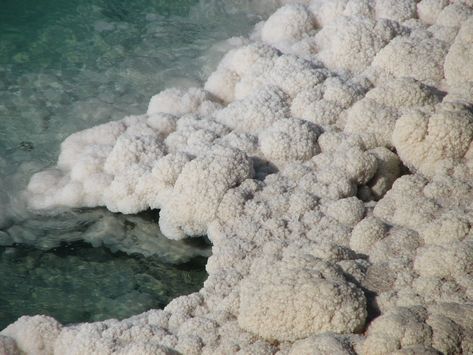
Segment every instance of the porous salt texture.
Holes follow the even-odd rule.
[[[45,209],[60,206],[105,206],[114,212],[133,213],[150,208],[161,209],[160,225],[167,238],[175,239],[206,234],[214,245],[207,266],[209,276],[200,292],[174,299],[164,310],[153,310],[126,320],[62,326],[48,317],[23,317],[2,331],[1,346],[13,349],[11,337],[21,351],[39,354],[147,354],[180,352],[187,354],[302,354],[352,354],[473,353],[473,208],[473,157],[473,84],[468,63],[473,63],[471,46],[473,15],[472,1],[412,0],[318,0],[310,1],[288,1],[265,22],[257,25],[249,43],[228,52],[203,88],[165,90],[152,98],[146,115],[129,117],[74,134],[63,142],[57,166],[33,176],[26,192],[31,207]]]

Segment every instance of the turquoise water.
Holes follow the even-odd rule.
[[[0,328],[22,314],[42,313],[51,314],[66,322],[83,321],[125,316],[163,305],[174,296],[191,292],[199,288],[203,282],[204,258],[209,255],[209,246],[167,241],[161,234],[156,223],[156,215],[127,216],[111,214],[103,209],[63,211],[60,215],[34,213],[26,208],[21,193],[31,175],[56,161],[61,141],[75,131],[127,115],[145,112],[150,97],[166,87],[201,85],[229,46],[224,40],[233,36],[244,35],[272,8],[257,0],[80,0],[74,1],[52,0],[3,0],[0,13],[0,283]],[[119,293],[122,281],[126,283],[126,297]],[[78,302],[84,302],[83,311],[76,310]]]

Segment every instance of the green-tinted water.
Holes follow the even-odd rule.
[[[199,290],[206,277],[204,269],[206,258],[196,257],[183,264],[177,265],[166,264],[157,256],[145,258],[139,255],[131,256],[120,252],[114,253],[104,248],[94,248],[84,243],[79,242],[55,248],[47,252],[27,247],[0,247],[0,302],[0,330],[17,319],[20,313],[29,315],[40,314],[50,315],[65,323],[105,320],[111,318],[125,318],[152,308],[163,308],[173,297]]]
[[[38,215],[28,210],[20,194],[31,174],[55,163],[61,141],[75,131],[130,114],[145,112],[150,97],[166,87],[200,85],[229,45],[220,42],[232,36],[244,34],[270,9],[260,0],[82,0],[73,1],[53,0],[2,0],[0,14],[0,328],[23,314],[44,313],[53,315],[65,322],[73,322],[125,316],[163,305],[174,296],[191,292],[199,288],[204,278],[202,258],[195,264],[196,257],[208,256],[208,248],[168,241],[160,234],[155,217],[113,215],[102,209],[65,211],[58,215]],[[73,249],[60,243],[73,243]],[[190,266],[190,270],[182,270],[183,265]]]

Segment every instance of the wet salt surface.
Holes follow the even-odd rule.
[[[200,85],[230,45],[218,42],[235,35],[246,34],[270,9],[249,1],[178,0],[166,1],[141,0],[130,2],[114,0],[84,0],[73,2],[54,0],[39,2],[27,0],[6,0],[0,14],[0,285],[0,328],[24,314],[50,314],[65,323],[98,320],[113,317],[122,318],[151,308],[164,306],[173,297],[198,290],[205,279],[205,258],[209,253],[209,246],[167,241],[161,234],[155,220],[146,216],[113,215],[104,209],[52,211],[47,215],[38,215],[28,210],[21,194],[31,174],[55,163],[61,141],[73,132],[128,115],[145,112],[150,97],[166,87]]]

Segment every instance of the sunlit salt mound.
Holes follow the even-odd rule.
[[[130,256],[121,252],[113,253],[104,248],[94,248],[84,243],[75,243],[62,246],[46,252],[23,246],[7,247],[0,248],[0,262],[1,268],[0,281],[3,286],[0,290],[0,328],[5,327],[22,315],[46,314],[54,317],[64,323],[72,323],[103,320],[110,318],[122,319],[153,308],[162,308],[173,298],[180,295],[193,292],[199,289],[207,276],[204,270],[205,258],[195,258],[186,263],[178,264],[165,263],[160,257],[156,256],[146,258],[138,255]]]
[[[248,44],[228,52],[203,88],[168,89],[152,97],[146,115],[133,116],[73,134],[63,142],[57,166],[33,176],[25,194],[32,208],[48,209],[60,206],[105,206],[114,212],[133,213],[150,208],[161,209],[160,222],[164,235],[173,239],[207,234],[214,247],[206,266],[209,276],[200,292],[174,299],[164,310],[139,315],[123,322],[109,321],[67,327],[47,317],[22,318],[2,331],[4,347],[13,347],[11,337],[22,351],[73,354],[101,352],[127,354],[180,353],[325,354],[473,353],[473,294],[472,181],[473,101],[471,73],[457,74],[463,63],[473,62],[473,54],[469,49],[473,5],[472,1],[313,0],[283,6],[265,22],[257,25]]]

